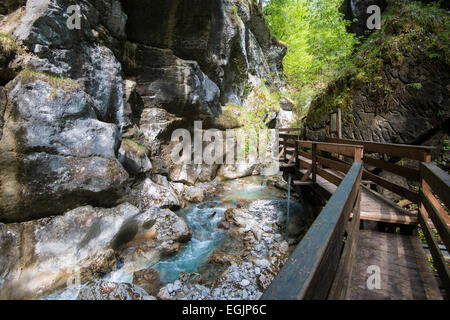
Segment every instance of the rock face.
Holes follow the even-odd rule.
[[[246,1],[234,0],[230,1],[214,0],[177,1],[151,0],[145,1],[145,10],[142,10],[142,0],[123,1],[124,9],[128,16],[127,32],[130,41],[158,48],[170,49],[181,59],[197,61],[199,66],[206,74],[221,89],[221,100],[222,104],[241,100],[248,73],[260,79],[265,75],[272,73],[277,77],[279,73],[278,68],[285,52],[285,48],[280,48],[273,44],[272,40],[263,16],[254,0]]]
[[[369,44],[360,48],[355,58],[355,69],[349,72],[336,81],[330,84],[327,90],[313,101],[304,126],[303,134],[306,139],[321,140],[332,135],[330,131],[330,111],[341,107],[343,114],[342,132],[344,138],[392,143],[421,144],[440,127],[447,128],[450,117],[449,101],[450,93],[448,85],[450,68],[447,49],[436,46],[448,33],[448,24],[436,21],[448,21],[448,15],[443,9],[436,9],[431,15],[419,4],[400,3],[395,4],[394,13],[383,23],[383,37],[379,32],[368,39]],[[399,51],[394,51],[390,43],[397,40]],[[425,20],[420,20],[417,16],[422,16]],[[389,36],[390,42],[384,41]],[[430,37],[436,40],[429,41]],[[424,22],[428,27],[423,27]]]
[[[0,5],[0,23],[0,221],[7,222],[25,221],[53,215],[86,204],[114,207],[135,185],[144,199],[153,196],[147,193],[158,190],[153,197],[170,195],[170,199],[147,202],[146,207],[154,204],[164,207],[180,206],[178,197],[165,185],[150,183],[158,175],[163,175],[175,182],[194,184],[214,180],[220,165],[185,168],[174,166],[169,156],[171,132],[178,128],[191,128],[194,120],[203,120],[210,125],[222,112],[222,105],[233,103],[243,104],[253,88],[265,79],[269,86],[280,87],[281,61],[287,50],[271,37],[262,13],[253,0],[137,1],[102,0],[77,2],[80,7],[80,28],[69,29],[67,8],[74,3],[68,0],[8,0]],[[272,127],[276,122],[273,117],[267,123]]]
[[[157,261],[164,253],[163,247],[185,242],[190,238],[191,232],[184,220],[172,212],[155,208],[142,212],[130,204],[123,204],[115,208],[109,209],[94,208],[90,206],[81,207],[59,216],[22,223],[0,224],[1,255],[0,260],[0,298],[9,299],[36,298],[49,291],[65,287],[70,277],[83,283],[91,279],[95,279],[116,269],[116,256],[125,263],[124,268],[133,272],[132,268],[138,263],[139,255],[130,256],[129,250],[152,256]]]

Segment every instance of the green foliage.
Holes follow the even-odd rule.
[[[271,0],[265,7],[265,12],[272,32],[281,40],[288,45],[288,52],[284,60],[284,69],[290,85],[296,89],[293,97],[300,106],[308,104],[317,93],[324,88],[325,84],[336,77],[342,68],[346,67],[356,41],[355,35],[347,33],[345,27],[347,23],[339,11],[343,0]]]
[[[386,66],[400,68],[405,58],[420,59],[420,63],[449,65],[449,33],[448,11],[439,8],[439,4],[433,3],[427,5],[413,1],[399,0],[397,1],[390,1],[390,5],[383,15],[382,29],[373,33],[361,44],[353,55],[348,57],[340,70],[341,75],[327,87],[326,91],[317,97],[314,103],[314,109],[308,113],[308,119],[315,120],[324,114],[339,107],[344,111],[344,121],[351,121],[346,117],[351,115],[355,93],[362,90],[366,90],[373,100],[378,100],[375,112],[380,113],[387,112],[395,103],[395,97],[401,89],[400,83],[390,82],[385,77]],[[411,89],[422,90],[422,83],[407,84]]]

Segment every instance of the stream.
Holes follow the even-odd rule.
[[[267,179],[260,176],[254,176],[234,180],[224,181],[219,185],[215,194],[208,197],[204,202],[192,204],[176,213],[184,218],[192,231],[192,238],[181,251],[171,256],[162,259],[155,264],[149,264],[144,267],[153,268],[159,271],[162,283],[169,283],[175,281],[181,273],[199,272],[215,248],[232,247],[232,241],[224,230],[217,228],[217,223],[224,218],[225,211],[230,208],[236,208],[241,204],[247,204],[259,200],[279,200],[286,199],[286,193],[272,185],[267,183]],[[124,272],[121,268],[103,277],[104,280],[119,283],[132,283],[132,274]],[[43,299],[74,299],[77,290],[73,288],[69,288],[50,295]]]

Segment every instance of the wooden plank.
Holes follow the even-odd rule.
[[[403,158],[408,158],[421,161],[429,161],[429,156],[434,147],[424,146],[420,146],[400,144],[389,144],[385,143],[369,142],[357,140],[341,139],[331,138],[327,138],[327,141],[334,143],[350,144],[357,145],[363,145],[365,152],[372,152],[383,153]]]
[[[327,158],[318,156],[317,159],[317,161],[323,165],[328,167],[339,171],[345,173],[347,173],[351,166],[345,163]]]
[[[284,141],[289,140],[296,140],[298,139],[298,135],[296,134],[283,133],[279,133],[279,138],[282,138]]]
[[[409,180],[416,181],[420,181],[420,174],[419,170],[417,170],[398,165],[386,161],[370,158],[372,157],[365,156],[364,155],[363,160],[366,164],[382,169],[398,175],[403,177]]]
[[[434,164],[432,163],[421,163],[420,171],[422,178],[426,181],[433,191],[445,204],[450,209],[450,176],[445,172]]]
[[[417,236],[411,236],[394,233],[387,233],[361,229],[357,246],[356,258],[352,274],[349,299],[354,300],[395,300],[416,299],[420,300],[429,299],[443,299],[439,291],[439,286],[430,268],[424,255]],[[367,288],[367,279],[371,275],[367,273],[367,268],[371,265],[379,266],[381,279],[380,288],[371,290]]]
[[[358,240],[360,225],[360,210],[361,190],[359,190],[353,212],[350,229],[348,235],[336,274],[334,281],[327,298],[329,300],[344,300],[347,296],[351,277],[352,269],[355,257],[357,240]]]
[[[418,225],[417,216],[402,208],[392,201],[385,198],[380,194],[363,185],[362,187],[363,191],[361,207],[361,219],[366,220],[382,222],[405,225]]]
[[[301,151],[300,150],[299,155],[308,159],[312,160],[312,154],[310,154],[306,152]]]
[[[269,287],[260,299],[325,299],[331,286],[338,264],[341,251],[345,225],[356,199],[362,172],[362,162],[356,162],[322,211]]]
[[[301,182],[305,182],[309,177],[312,171],[312,167],[310,165],[310,169],[309,167],[306,172],[302,178],[301,177]],[[298,162],[301,164],[301,161]]]
[[[317,144],[312,144],[312,179],[313,182],[316,182],[317,168],[317,159],[316,161],[317,153]]]
[[[313,145],[313,142],[309,141],[297,141],[297,145],[302,148],[304,148],[311,149]]]
[[[294,180],[293,183],[293,185],[298,186],[310,186],[314,184],[315,184],[315,183],[311,181],[307,182],[302,181],[298,180]]]
[[[277,129],[281,132],[288,132],[297,131],[301,131],[301,128],[279,128]]]
[[[397,194],[402,196],[411,201],[415,203],[419,202],[418,194],[403,187],[395,184],[368,171],[364,169],[363,175],[363,179],[371,180],[377,184]],[[342,172],[346,173],[349,169],[350,165],[334,160],[322,157],[317,157],[317,161],[322,164],[329,167]]]
[[[320,168],[317,167],[316,170],[317,174],[323,178],[337,186],[338,186],[341,184],[342,180],[341,178],[324,169]]]
[[[450,296],[450,274],[448,266],[446,261],[441,251],[429,225],[428,224],[424,215],[423,210],[419,210],[418,218],[420,225],[429,247],[430,252],[433,258],[433,263],[439,274],[442,283],[448,296]]]
[[[317,150],[319,150],[329,152],[336,153],[348,156],[353,158],[357,149],[362,150],[364,146],[360,145],[359,146],[342,144],[333,143],[329,143],[315,142],[313,143],[317,145]]]
[[[427,212],[439,234],[446,248],[450,250],[450,232],[448,227],[444,219],[440,215],[438,210],[431,201],[430,201],[428,197],[433,197],[433,194],[425,194],[424,190],[420,190],[420,195],[421,201],[425,208]]]

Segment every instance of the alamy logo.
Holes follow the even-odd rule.
[[[67,13],[69,16],[67,20],[66,24],[70,31],[75,29],[80,30],[81,28],[81,9],[79,5],[72,5],[67,8]]]
[[[366,14],[370,14],[370,15],[367,20],[366,24],[368,29],[372,30],[375,29],[381,29],[381,8],[376,5],[372,5],[367,8]]]
[[[172,162],[178,165],[193,164],[197,165],[204,164],[208,165],[217,164],[232,164],[239,165],[251,163],[256,163],[262,166],[262,175],[272,175],[277,173],[279,168],[278,155],[279,150],[278,137],[276,130],[262,129],[229,129],[224,132],[216,129],[202,130],[202,121],[194,121],[193,139],[190,131],[186,129],[176,129],[172,134],[171,141],[175,144],[171,152],[171,158]]]
[[[367,269],[367,273],[370,274],[370,275],[367,280],[366,284],[368,289],[371,290],[377,289],[381,289],[381,271],[379,266],[375,265],[370,265]]]

